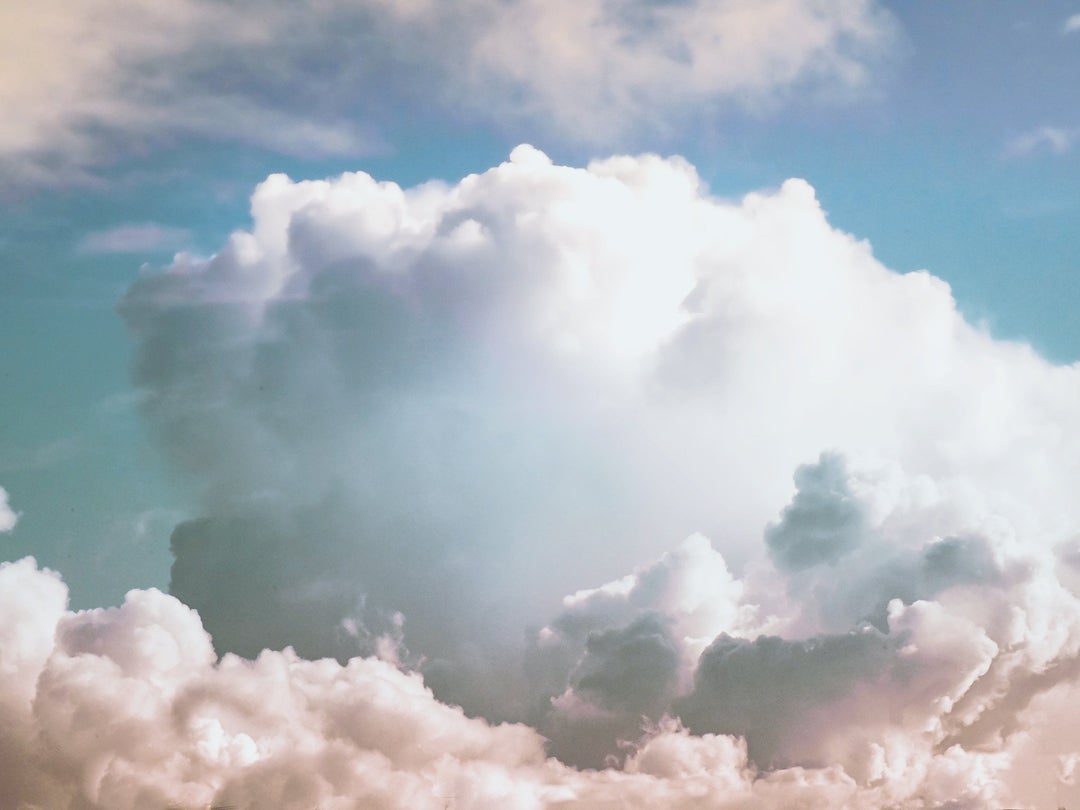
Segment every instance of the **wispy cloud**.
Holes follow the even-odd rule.
[[[1062,27],[1063,33],[1068,34],[1074,33],[1080,30],[1080,13],[1074,14],[1067,18]]]
[[[659,128],[670,113],[727,103],[755,107],[774,106],[797,88],[803,96],[818,88],[861,88],[872,81],[874,66],[888,50],[895,22],[876,0],[822,3],[811,0],[771,0],[754,4],[689,1],[662,5],[636,0],[553,3],[530,0],[466,0],[456,3],[327,0],[319,4],[265,3],[216,3],[205,0],[163,0],[150,6],[135,0],[46,1],[0,6],[0,105],[7,113],[0,122],[0,157],[9,179],[32,185],[87,176],[99,163],[128,149],[189,136],[234,141],[301,156],[359,155],[383,148],[377,132],[405,109],[439,107],[498,124],[527,122],[580,142],[602,141],[633,127]]]
[[[184,246],[191,238],[190,232],[185,229],[167,226],[155,223],[132,223],[86,234],[79,244],[79,250],[88,253],[145,253],[174,250]]]
[[[16,524],[19,516],[10,508],[7,491],[0,486],[0,533],[12,530]]]
[[[1080,129],[1051,126],[1042,126],[1038,128],[1014,137],[1005,146],[1004,153],[1006,157],[1019,157],[1046,150],[1056,154],[1064,154],[1070,150],[1080,135]]]
[[[794,180],[736,203],[712,199],[686,160],[622,156],[578,168],[557,165],[535,148],[520,146],[500,166],[462,181],[404,189],[362,173],[302,183],[275,174],[254,192],[251,231],[238,231],[208,260],[186,258],[137,280],[120,307],[136,341],[135,382],[148,393],[144,410],[168,457],[202,489],[198,517],[173,532],[170,591],[197,611],[220,649],[250,655],[291,644],[304,657],[386,652],[386,640],[401,641],[393,660],[415,664],[438,699],[488,718],[525,720],[552,742],[548,750],[566,763],[601,768],[641,735],[641,718],[675,717],[693,734],[666,742],[743,736],[749,763],[767,773],[775,763],[832,763],[858,785],[856,800],[818,802],[831,807],[1010,806],[983,791],[1009,778],[1008,747],[1042,726],[1022,715],[1025,695],[1072,681],[1046,663],[1076,655],[1080,637],[1046,629],[1080,621],[1080,602],[1063,582],[1078,573],[1055,549],[1080,526],[1075,498],[1080,370],[1052,367],[1026,347],[998,342],[961,318],[947,285],[925,273],[895,274],[878,264],[865,244],[831,227],[806,181]],[[561,600],[563,609],[522,644],[522,633]],[[792,795],[778,796],[758,807],[800,807]],[[751,562],[728,569],[728,554]]]

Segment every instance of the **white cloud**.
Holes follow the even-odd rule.
[[[1050,126],[1043,126],[1028,132],[1024,133],[1015,137],[1006,144],[1005,151],[1006,156],[1024,156],[1038,151],[1047,150],[1057,154],[1063,154],[1069,151],[1075,143],[1080,130]]]
[[[8,493],[0,486],[0,532],[7,532],[12,530],[16,525],[18,518],[18,514],[14,512],[10,506]]]
[[[1080,30],[1080,14],[1074,14],[1067,18],[1062,27],[1062,33],[1069,34]]]
[[[253,223],[208,260],[185,256],[137,281],[120,306],[136,340],[135,376],[145,412],[173,462],[203,488],[201,519],[183,522],[174,533],[171,592],[198,611],[219,648],[248,655],[291,644],[305,657],[376,654],[417,668],[436,697],[489,719],[529,721],[565,762],[612,767],[588,777],[556,763],[505,766],[506,793],[542,804],[561,796],[587,807],[615,794],[677,807],[692,782],[702,796],[733,796],[749,807],[999,806],[1024,799],[1009,769],[1041,745],[1065,757],[1065,732],[1038,729],[1041,696],[1076,683],[1078,610],[1080,366],[1053,366],[1024,345],[995,340],[960,317],[946,284],[925,272],[897,275],[876,261],[868,245],[831,227],[807,183],[798,179],[736,201],[713,198],[684,159],[620,156],[571,169],[524,145],[506,163],[478,175],[406,189],[357,173],[317,182],[271,176],[252,195]],[[220,722],[213,750],[239,762],[258,749],[258,735]],[[661,757],[682,750],[691,762],[735,763],[713,777]],[[440,714],[445,708],[428,695],[416,703]],[[659,732],[642,737],[642,718]]]
[[[190,238],[190,233],[185,229],[166,226],[156,223],[132,223],[86,234],[80,243],[80,249],[85,252],[94,253],[142,253],[160,251],[171,251],[183,246]]]
[[[3,6],[0,15],[0,103],[9,113],[0,124],[0,156],[11,177],[22,183],[68,182],[122,151],[192,136],[231,140],[303,156],[358,155],[381,147],[378,130],[408,109],[439,107],[505,125],[518,120],[585,142],[605,141],[635,128],[663,129],[663,120],[697,108],[734,103],[767,108],[794,92],[859,88],[869,84],[873,66],[887,49],[893,21],[874,0],[770,0],[756,4],[691,2],[657,5],[638,0],[563,2],[472,0],[456,4],[364,2],[223,4],[200,0],[167,0],[149,7],[134,0],[88,0],[74,7],[58,0]]]
[[[872,81],[869,68],[889,47],[893,22],[882,8],[864,0],[836,3],[772,0],[751,4],[735,2],[691,2],[660,4],[523,0],[510,6],[512,11],[494,16],[488,29],[481,31],[474,54],[474,70],[480,74],[481,98],[489,104],[490,86],[505,85],[519,92],[510,95],[496,91],[494,99],[521,98],[533,116],[554,115],[565,129],[601,141],[630,122],[642,122],[662,111],[737,99],[754,107],[768,107],[797,87],[838,86],[847,89],[864,87]]]

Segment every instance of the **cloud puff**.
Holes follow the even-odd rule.
[[[10,508],[8,493],[0,486],[0,532],[7,532],[12,530],[16,525],[19,515]]]
[[[767,529],[765,539],[774,560],[782,569],[797,570],[823,563],[835,562],[859,543],[867,529],[866,521],[859,503],[851,492],[842,457],[834,454],[823,455],[818,464],[801,466],[795,473],[797,492],[792,503],[784,509],[781,520]]]
[[[5,780],[0,781],[5,806],[68,807],[73,800],[86,807],[203,806],[211,802],[289,808],[367,803],[385,807],[438,807],[440,792],[476,806],[492,806],[502,795],[519,790],[505,778],[514,769],[545,771],[540,738],[523,727],[489,727],[433,700],[417,676],[404,674],[382,661],[356,659],[344,667],[330,661],[302,662],[293,652],[265,653],[253,662],[227,656],[218,662],[195,612],[157,591],[132,591],[120,608],[64,613],[65,590],[56,577],[25,560],[1,566],[5,703],[8,721],[3,727]]]
[[[719,633],[751,634],[761,628],[754,605],[745,599],[745,584],[731,575],[723,558],[702,535],[693,535],[656,561],[610,583],[565,596],[561,613],[532,636],[523,665],[533,698],[531,719],[552,741],[551,751],[570,761],[595,767],[620,754],[619,740],[639,737],[644,717],[657,723],[669,711],[673,698],[689,690],[700,653]]]
[[[1069,34],[1080,30],[1080,14],[1074,14],[1066,19],[1062,27],[1062,33]]]
[[[738,796],[745,806],[988,807],[1017,793],[1008,769],[1044,744],[1066,757],[1066,731],[1040,731],[1035,720],[1073,687],[1080,648],[1077,557],[1080,366],[1052,366],[1025,345],[996,341],[958,315],[947,285],[924,271],[899,276],[879,264],[866,244],[831,227],[804,180],[735,200],[715,199],[683,159],[622,155],[572,169],[522,145],[500,167],[453,182],[404,189],[358,172],[318,182],[271,176],[252,195],[252,223],[209,259],[185,256],[138,279],[119,306],[136,342],[134,373],[146,416],[172,462],[200,488],[203,516],[176,527],[170,592],[199,613],[219,649],[255,659],[264,646],[345,661],[371,654],[420,673],[435,697],[488,721],[528,721],[564,763],[606,768],[565,794],[570,806],[641,789],[676,806],[688,778],[707,796]],[[658,753],[684,751],[688,762],[736,764],[711,778]]]
[[[122,151],[186,137],[225,139],[304,156],[358,155],[380,147],[378,131],[411,112],[421,117],[434,107],[502,124],[521,119],[579,141],[605,140],[697,107],[739,102],[766,107],[796,89],[855,88],[868,84],[871,67],[889,40],[892,20],[873,0],[824,3],[813,0],[773,0],[757,4],[692,2],[656,5],[636,0],[581,3],[478,0],[449,4],[427,2],[215,3],[204,0],[167,0],[150,8],[133,0],[89,0],[74,8],[55,0],[0,10],[0,101],[11,113],[0,126],[0,156],[13,179],[21,183],[67,182]]]

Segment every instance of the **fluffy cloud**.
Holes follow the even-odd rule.
[[[710,733],[691,735],[680,722],[669,719],[650,725],[619,767],[580,771],[545,756],[542,737],[523,725],[492,725],[436,701],[418,677],[377,659],[304,661],[291,651],[264,652],[252,661],[229,655],[217,659],[195,612],[158,591],[132,591],[119,608],[66,612],[66,589],[58,577],[27,560],[0,565],[0,718],[0,798],[6,807],[80,807],[116,810],[152,806],[196,808],[212,803],[247,808],[271,806],[286,810],[313,807],[443,808],[448,801],[461,808],[603,807],[761,808],[995,807],[1007,756],[952,747],[937,754],[895,735],[869,747],[862,773],[854,776],[836,765],[760,769],[752,764],[741,738]],[[748,660],[790,655],[815,664],[791,675],[803,688],[767,711],[781,711],[810,695],[840,697],[852,679],[875,674],[881,667],[849,664],[882,658],[862,642],[794,645],[768,640],[744,645],[723,637],[711,647],[697,690],[708,688],[720,659],[748,651]],[[924,666],[934,654],[956,662],[980,648],[976,641],[955,649],[919,650]],[[913,645],[942,630],[898,618]],[[811,680],[823,668],[847,675],[824,686]],[[760,694],[751,681],[736,679],[734,688]],[[926,683],[912,666],[915,685]]]
[[[4,532],[11,531],[16,525],[18,518],[18,514],[13,511],[9,504],[9,500],[8,493],[0,486],[0,532]]]
[[[1080,367],[1052,366],[1024,345],[997,341],[959,316],[946,284],[923,271],[899,276],[876,262],[868,245],[830,227],[808,184],[798,179],[736,201],[713,198],[684,160],[620,156],[571,169],[524,145],[500,166],[453,184],[434,182],[406,190],[357,172],[321,182],[271,176],[252,196],[253,223],[208,259],[183,255],[135,283],[120,306],[136,342],[135,376],[149,421],[173,461],[202,491],[203,516],[176,527],[171,592],[200,613],[218,648],[253,659],[289,645],[334,673],[355,655],[376,655],[422,675],[433,712],[458,703],[472,716],[529,722],[561,760],[506,776],[514,791],[554,778],[571,806],[625,793],[677,806],[691,781],[708,807],[722,794],[738,806],[981,807],[1023,798],[1008,770],[1046,747],[1068,758],[1067,732],[1039,730],[1036,720],[1074,687],[1080,643],[1079,507]],[[572,765],[609,768],[583,778]]]
[[[57,0],[7,7],[0,11],[0,102],[11,112],[0,126],[0,157],[11,176],[20,182],[66,181],[127,148],[192,136],[236,140],[283,152],[311,156],[359,154],[379,147],[378,129],[409,108],[425,111],[434,105],[504,124],[520,118],[578,140],[603,140],[696,107],[739,102],[766,107],[793,91],[862,87],[889,40],[892,20],[873,0],[774,0],[754,4],[702,1],[656,5],[637,0],[569,2],[471,0],[453,4],[420,2],[216,3],[205,0],[168,0],[149,7],[134,0],[88,0],[74,8]]]
[[[723,558],[702,535],[693,535],[655,562],[601,587],[579,591],[564,598],[561,612],[531,637],[524,664],[533,701],[531,719],[552,741],[551,751],[563,759],[596,767],[621,754],[619,741],[637,738],[644,718],[658,723],[668,711],[674,698],[690,689],[699,655],[717,634],[729,632],[749,635],[761,629],[754,605],[745,600],[745,585],[731,575]]]
[[[691,167],[676,159],[618,157],[580,169],[554,166],[538,151],[523,146],[502,166],[452,185],[434,183],[407,190],[359,174],[301,184],[273,176],[253,196],[254,225],[207,261],[181,255],[172,267],[139,280],[121,306],[137,341],[136,382],[146,389],[146,411],[177,464],[205,488],[206,518],[177,529],[172,590],[199,609],[221,645],[253,655],[263,644],[297,643],[307,654],[334,652],[335,623],[355,611],[405,613],[406,634],[427,657],[451,656],[481,638],[515,639],[526,624],[555,609],[560,595],[616,578],[658,556],[677,539],[702,530],[737,567],[760,554],[759,533],[789,499],[791,471],[826,448],[891,459],[914,483],[822,481],[826,468],[800,474],[800,493],[767,538],[774,557],[788,571],[825,558],[847,551],[899,500],[941,502],[933,509],[993,513],[1029,542],[1060,542],[1078,519],[1070,488],[1078,373],[1073,368],[1053,368],[1024,346],[997,342],[959,317],[945,284],[925,273],[896,275],[877,264],[866,245],[831,228],[804,181],[733,203],[708,197]],[[981,547],[960,515],[941,516],[958,554]],[[844,507],[845,486],[874,493],[866,504]],[[854,509],[844,525],[814,510]],[[806,541],[809,520],[822,537]]]
[[[1075,129],[1053,126],[1042,126],[1014,137],[1006,144],[1005,151],[1006,156],[1013,157],[1025,156],[1038,151],[1047,150],[1056,154],[1064,154],[1072,148],[1080,132]]]

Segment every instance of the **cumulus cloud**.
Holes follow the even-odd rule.
[[[134,375],[146,416],[173,463],[201,489],[202,514],[174,531],[171,594],[198,612],[219,650],[306,670],[302,659],[332,656],[318,672],[395,673],[426,690],[416,704],[482,736],[517,727],[530,764],[499,765],[506,790],[538,805],[595,806],[605,798],[679,806],[691,789],[708,806],[772,807],[984,807],[1024,799],[1010,769],[1020,761],[1062,773],[1070,739],[1063,727],[1039,728],[1038,719],[1073,692],[1080,649],[1080,511],[1074,495],[1080,474],[1080,366],[1053,366],[1024,345],[999,341],[959,316],[947,285],[924,271],[899,276],[877,262],[868,245],[832,227],[804,180],[730,201],[713,197],[681,158],[618,156],[573,169],[523,145],[504,164],[456,183],[431,182],[407,190],[357,172],[318,182],[271,176],[252,195],[252,223],[207,260],[181,254],[169,267],[144,272],[119,306],[136,342]],[[259,736],[221,719],[223,751],[242,769]],[[327,780],[325,791],[354,790],[360,782]],[[246,770],[242,793],[261,789]],[[218,670],[242,665],[227,654]]]
[[[358,155],[382,147],[378,132],[405,109],[426,110],[433,106],[500,124],[523,120],[579,141],[601,141],[697,107],[731,103],[769,106],[795,92],[860,88],[869,85],[874,64],[888,48],[893,22],[874,0],[774,0],[754,4],[702,1],[656,5],[638,0],[567,2],[473,0],[452,4],[426,2],[213,3],[206,0],[168,0],[149,7],[134,0],[92,0],[76,5],[48,1],[0,9],[0,100],[11,113],[0,126],[0,158],[12,179],[25,183],[70,181],[126,149],[188,137],[234,140],[285,153],[313,156]]]
[[[7,532],[12,530],[16,525],[18,518],[18,514],[13,511],[9,503],[9,497],[7,492],[0,486],[0,532]]]

